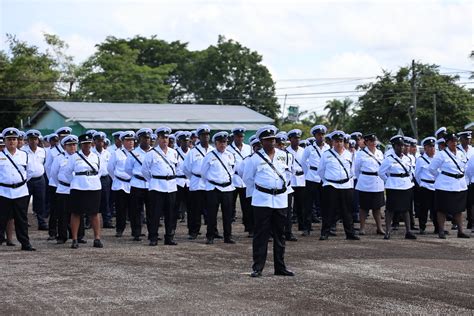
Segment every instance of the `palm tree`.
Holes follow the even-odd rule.
[[[344,127],[347,123],[351,115],[351,113],[353,102],[350,98],[346,98],[342,101],[336,99],[328,100],[324,109],[328,111],[327,116],[329,124],[332,129],[339,129]]]

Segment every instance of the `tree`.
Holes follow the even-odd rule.
[[[346,98],[342,101],[338,100],[339,99],[328,100],[324,109],[328,111],[327,116],[328,123],[330,129],[344,129],[349,125],[349,121],[351,117],[351,114],[353,103],[352,99]]]
[[[411,105],[411,89],[410,85],[411,75],[411,67],[401,67],[394,75],[384,70],[382,75],[378,76],[375,82],[359,86],[358,89],[367,91],[364,95],[359,98],[357,110],[351,124],[352,130],[360,130],[364,132],[374,132],[383,140],[387,140],[400,129],[406,134],[412,134],[408,112]],[[469,116],[474,112],[474,99],[470,92],[465,88],[457,85],[458,76],[440,75],[438,66],[426,64],[416,63],[415,68],[416,74],[417,108],[418,126],[420,138],[432,135],[434,131],[433,108],[433,98],[436,98],[437,112],[437,126],[445,126],[453,130],[458,130],[469,122]]]

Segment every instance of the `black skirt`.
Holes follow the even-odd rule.
[[[466,208],[469,209],[474,205],[474,183],[471,183],[468,188],[467,206]]]
[[[100,202],[101,198],[101,190],[97,190],[91,191],[70,189],[70,202],[69,204],[71,213],[78,214],[83,215],[81,214],[91,215],[99,213]]]
[[[455,214],[463,212],[466,209],[468,190],[460,191],[461,192],[439,190],[435,190],[435,209],[439,212],[446,214]]]
[[[403,213],[408,211],[411,209],[413,200],[413,188],[404,190],[390,189],[386,189],[387,198],[386,205],[386,210],[396,213]]]
[[[385,205],[385,199],[384,192],[369,192],[359,191],[358,189],[359,199],[359,203],[360,209],[367,210],[374,210],[379,209],[383,206]]]
[[[435,192],[434,190],[430,190],[424,187],[419,187],[417,193],[418,199],[420,203],[420,209],[424,211],[431,210],[429,211],[434,211],[435,199]]]

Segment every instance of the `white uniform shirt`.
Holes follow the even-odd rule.
[[[43,176],[45,172],[46,152],[43,148],[39,147],[38,146],[36,150],[34,153],[28,145],[26,145],[22,147],[23,152],[24,150],[28,155],[28,159],[29,161],[32,165],[32,173],[31,178],[35,178]]]
[[[147,152],[143,150],[138,146],[133,150],[129,153],[125,165],[125,170],[131,178],[131,182],[130,183],[131,187],[139,188],[144,189],[148,189],[149,185],[145,178],[143,181],[136,176],[144,178],[142,172],[142,165],[145,158]]]
[[[67,183],[70,183],[70,189],[86,191],[90,191],[101,190],[100,175],[102,166],[100,164],[100,159],[92,150],[87,158],[80,150],[79,152],[75,154],[68,158],[68,162],[66,166],[64,172],[67,176]],[[94,171],[95,169],[99,174],[90,176],[86,175],[76,175],[80,172]],[[88,165],[79,155],[82,155],[89,163]],[[94,170],[89,166],[90,163]]]
[[[293,157],[292,171],[291,180],[291,186],[294,187],[304,187],[305,185],[305,178],[303,166],[303,156],[304,150],[303,148],[298,146],[297,151],[293,150],[291,146],[287,146],[287,150]]]
[[[227,150],[233,154],[234,154],[235,160],[235,169],[237,170],[238,167],[243,161],[247,156],[251,155],[252,151],[252,150],[251,146],[246,144],[242,144],[242,149],[240,150],[235,143],[236,142],[234,142],[227,146],[226,150]],[[234,173],[232,182],[234,187],[242,188],[246,186],[245,185],[241,177],[236,173]]]
[[[127,193],[130,193],[130,189],[131,185],[130,186],[131,177],[125,170],[125,166],[127,158],[129,155],[125,149],[116,149],[112,154],[107,166],[108,172],[112,179],[112,190],[117,191],[122,190]]]
[[[26,180],[26,181],[30,179],[32,174],[31,165],[29,161],[27,153],[21,150],[16,149],[15,153],[11,155],[6,148],[0,153],[0,183],[7,184],[18,184]],[[30,195],[26,183],[17,188],[8,188],[0,185],[0,196],[10,199],[14,199]],[[16,165],[20,172],[19,173],[6,156],[8,155]]]
[[[460,178],[456,178],[443,174],[443,172],[458,175],[464,175],[467,160],[463,152],[456,150],[456,154],[452,153],[447,147],[445,150],[437,152],[432,161],[429,168],[430,172],[437,177],[436,178],[434,186],[436,190],[451,191],[459,192],[462,191],[467,190],[466,178],[464,176]]]
[[[158,146],[151,149],[146,155],[142,167],[142,173],[149,184],[149,190],[151,190],[168,193],[177,191],[176,178],[176,166],[178,157],[177,152],[173,149],[168,147],[165,155],[164,151]],[[167,176],[174,177],[171,179],[156,179],[152,176]]]
[[[189,147],[186,153],[179,147],[177,147],[176,152],[177,150],[178,157],[178,161],[176,169],[177,178],[176,181],[177,185],[184,188],[185,186],[189,187],[190,180],[187,178],[183,170],[183,166],[185,157],[190,153],[191,149]]]
[[[382,164],[379,169],[379,175],[385,183],[385,188],[388,189],[404,190],[412,188],[414,185],[412,181],[412,177],[411,162],[407,156],[403,154],[401,158],[394,153],[389,155],[383,160]],[[409,174],[405,177],[390,176],[392,174]]]
[[[474,158],[470,159],[469,160],[466,167],[466,176],[467,184],[474,183]]]
[[[234,191],[235,189],[232,183],[232,179],[235,172],[235,161],[234,154],[226,150],[222,153],[215,149],[213,151],[207,154],[202,161],[201,169],[200,173],[205,183],[205,190],[210,191],[217,189],[220,191],[225,192]],[[228,185],[224,186],[214,184],[214,183],[223,184],[228,183]]]
[[[406,156],[409,158],[411,167],[412,175],[414,178],[415,176],[416,159],[415,155],[413,155],[409,153]]]
[[[271,168],[269,164],[262,159],[259,155],[255,153],[248,160],[245,164],[245,169],[243,175],[243,179],[247,187],[251,187],[254,188],[252,195],[252,206],[273,208],[280,209],[288,207],[288,190],[278,195],[273,195],[268,193],[262,192],[255,188],[255,185],[268,189],[282,189],[285,185],[285,184],[277,173]],[[287,162],[288,156],[286,152],[275,148],[275,153],[272,162],[263,149],[258,151],[269,161],[271,161],[278,172],[282,177],[285,177],[285,173],[290,167]]]
[[[433,158],[424,153],[423,155],[417,158],[415,170],[415,178],[420,187],[423,187],[429,190],[433,191],[435,190],[434,185],[435,180],[436,176],[429,171],[429,166]]]
[[[474,157],[474,147],[473,147],[470,145],[469,144],[467,150],[464,149],[460,143],[457,147],[460,151],[462,151],[467,158],[469,160]]]
[[[252,152],[252,154],[244,158],[244,160],[237,166],[236,171],[241,178],[243,179],[243,177],[245,169],[246,164],[250,161],[250,158],[254,155]],[[253,192],[254,188],[253,186],[249,186],[245,185],[246,191],[246,198],[248,198],[252,197]]]
[[[355,175],[358,180],[355,188],[360,191],[367,192],[384,192],[384,183],[382,179],[378,176],[378,172],[381,164],[384,159],[383,153],[379,150],[375,148],[375,153],[370,152],[370,150],[366,147],[360,150],[355,153],[354,170]],[[363,173],[373,173],[371,174],[365,174]]]
[[[337,153],[334,149],[329,149],[322,155],[318,170],[318,173],[323,182],[323,186],[332,186],[338,189],[349,189],[354,187],[353,176],[354,172],[353,171],[352,154],[349,150],[345,149],[343,150],[342,154]],[[337,181],[344,180],[348,178],[348,181],[341,183],[336,183],[331,181]]]
[[[315,142],[311,145],[306,146],[303,152],[303,156],[301,161],[305,174],[305,180],[320,183],[321,179],[318,173],[317,169],[319,166],[322,155],[326,150],[330,149],[329,145],[325,143],[321,149]]]
[[[68,163],[68,158],[73,156],[66,153],[59,155],[55,157],[51,167],[51,177],[57,188],[55,193],[62,194],[70,194],[70,183],[68,182],[70,178],[66,173],[67,170],[66,167]]]
[[[205,190],[205,184],[201,176],[201,170],[202,162],[204,158],[208,153],[214,149],[210,144],[206,151],[200,143],[193,148],[185,158],[183,165],[183,171],[190,180],[190,191]]]
[[[100,176],[102,177],[107,176],[109,175],[108,170],[108,164],[110,160],[111,156],[111,153],[106,149],[101,149],[103,150],[99,153],[97,149],[96,148],[92,148],[91,151],[95,153],[100,159],[101,168],[100,172]]]
[[[58,144],[54,146],[49,148],[46,152],[45,172],[46,172],[48,179],[50,178],[50,169],[55,157],[65,152],[63,148]],[[57,187],[54,181],[49,181],[49,186]]]

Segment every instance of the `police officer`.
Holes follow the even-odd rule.
[[[384,158],[382,152],[376,148],[377,138],[375,134],[370,133],[363,136],[364,146],[355,153],[354,172],[358,180],[355,186],[359,196],[360,214],[360,226],[359,235],[365,235],[365,223],[369,210],[372,210],[377,229],[377,234],[385,235],[385,232],[382,227],[381,218],[381,207],[385,206],[384,188],[384,184],[382,180],[378,175],[379,168]]]
[[[232,184],[232,178],[235,173],[235,159],[233,154],[226,150],[228,133],[222,131],[217,133],[213,136],[212,140],[216,148],[206,155],[202,161],[200,173],[205,184],[206,196],[206,207],[208,214],[207,223],[206,244],[213,244],[215,233],[217,229],[217,214],[220,205],[222,211],[224,238],[224,243],[234,244],[235,242],[232,238],[232,204],[235,188]]]
[[[133,240],[136,241],[141,241],[140,237],[142,233],[142,216],[141,216],[144,206],[146,211],[148,221],[148,215],[152,207],[148,191],[149,185],[148,181],[144,177],[142,171],[142,167],[146,154],[151,148],[150,144],[151,140],[152,130],[148,128],[143,128],[137,131],[136,136],[138,138],[139,146],[129,152],[125,165],[125,171],[131,178],[130,183],[131,187],[130,191],[131,205],[129,216]]]
[[[214,149],[209,143],[210,139],[210,127],[207,125],[203,125],[196,129],[196,132],[199,138],[199,144],[196,145],[185,158],[183,165],[183,171],[190,180],[190,197],[192,201],[190,210],[188,210],[188,216],[187,220],[189,235],[188,239],[192,240],[196,239],[200,231],[201,223],[201,214],[205,214],[205,184],[202,178],[201,172],[202,162],[205,156]]]
[[[459,140],[458,149],[462,151],[466,157],[468,161],[474,158],[474,148],[470,144],[472,137],[472,131],[464,131],[458,133]],[[470,180],[466,174],[466,182],[468,185],[468,195],[466,208],[467,212],[467,229],[472,229],[472,208],[471,210],[472,201],[469,197],[474,195],[474,193],[471,192],[473,188],[469,186]]]
[[[78,137],[74,135],[68,135],[61,140],[61,145],[65,150],[64,154],[59,155],[55,157],[51,167],[51,176],[53,180],[57,185],[55,201],[56,201],[57,230],[58,234],[57,240],[57,244],[64,244],[68,239],[68,228],[70,221],[70,216],[71,218],[69,201],[70,189],[69,177],[66,173],[66,168],[68,163],[68,159],[74,155],[77,151]],[[84,236],[84,226],[82,220],[81,222],[78,234],[78,240],[81,240]]]
[[[385,215],[386,229],[384,239],[391,239],[391,225],[394,214],[400,214],[404,217],[406,233],[405,239],[417,239],[410,229],[410,218],[409,211],[412,205],[413,197],[413,187],[411,165],[409,158],[403,154],[403,147],[405,145],[403,136],[395,135],[390,140],[393,147],[393,154],[389,154],[383,161],[378,173],[380,178],[384,179],[387,199]]]
[[[101,195],[101,183],[100,179],[101,169],[100,159],[95,153],[91,151],[93,140],[89,134],[84,134],[79,136],[78,140],[81,145],[81,150],[77,152],[68,158],[68,162],[64,170],[66,177],[65,182],[70,184],[70,195],[71,225],[72,243],[71,248],[76,249],[79,247],[78,236],[82,215],[88,215],[94,232],[94,238],[93,247],[102,248],[103,245],[100,239],[100,224],[99,211]]]
[[[466,171],[466,178],[468,182],[468,196],[467,201],[468,199],[467,210],[471,210],[471,220],[470,224],[472,225],[472,216],[474,216],[474,163],[474,158],[469,159],[469,160],[467,164]],[[471,229],[472,233],[474,230],[472,226],[468,226],[467,229]]]
[[[106,149],[104,147],[106,136],[105,132],[96,132],[93,136],[95,146],[92,150],[100,159],[100,163],[102,167],[100,171],[101,193],[100,208],[100,212],[102,215],[103,228],[116,228],[112,223],[112,216],[110,208],[110,193],[111,189],[112,181],[109,175],[107,167],[111,156],[110,152]]]
[[[430,210],[435,228],[435,233],[438,233],[438,229],[436,213],[434,209],[435,194],[434,182],[435,184],[435,177],[429,170],[429,166],[435,154],[436,150],[435,148],[436,138],[432,137],[428,137],[422,140],[422,144],[424,148],[424,152],[416,161],[415,174],[416,182],[419,184],[418,195],[420,203],[420,207],[418,216],[419,222],[420,235],[424,235],[428,218],[428,213]]]
[[[29,239],[28,232],[28,222],[27,213],[29,197],[28,188],[26,184],[31,177],[32,171],[32,164],[29,160],[26,152],[17,149],[20,132],[17,128],[6,128],[2,133],[5,139],[6,144],[6,148],[1,151],[0,156],[0,227],[5,228],[10,220],[14,219],[17,240],[22,244],[21,250],[34,251]]]
[[[183,132],[176,133],[178,146],[176,150],[178,155],[178,160],[176,168],[177,180],[176,178],[177,187],[177,191],[175,207],[175,212],[181,220],[181,222],[184,222],[185,213],[188,212],[191,207],[191,200],[189,194],[189,180],[184,173],[183,168],[185,157],[189,154],[190,150],[190,141],[191,133],[186,131],[181,131]]]
[[[157,136],[157,146],[152,148],[146,155],[142,167],[142,173],[149,184],[149,197],[151,201],[151,209],[147,214],[148,232],[149,246],[156,246],[158,241],[158,229],[160,222],[160,216],[164,216],[165,224],[165,234],[164,245],[178,245],[174,239],[176,229],[177,215],[175,212],[175,204],[177,187],[176,184],[176,175],[177,153],[174,149],[169,147],[169,137],[171,130],[169,127],[163,126],[156,129],[155,133]]]
[[[323,153],[331,147],[325,143],[324,139],[327,129],[324,125],[316,125],[311,128],[310,132],[315,137],[315,141],[311,145],[306,147],[303,152],[302,163],[303,169],[305,173],[305,190],[306,204],[304,208],[304,213],[302,218],[297,220],[300,224],[300,230],[303,230],[303,236],[309,236],[310,234],[313,215],[313,205],[316,205],[316,213],[315,220],[321,215],[321,196],[322,188],[321,179],[318,173],[319,164]]]
[[[260,128],[255,135],[260,139],[263,148],[255,153],[246,164],[243,176],[244,181],[248,187],[250,186],[254,188],[252,199],[252,205],[254,208],[255,228],[253,242],[253,263],[251,277],[261,277],[267,256],[268,244],[271,233],[273,237],[274,271],[275,275],[290,276],[294,276],[293,272],[287,269],[284,260],[285,244],[284,231],[284,227],[288,205],[288,195],[286,186],[285,171],[290,168],[287,163],[287,153],[281,150],[275,149],[275,136],[277,132],[277,128],[270,125]]]
[[[133,131],[123,131],[120,136],[120,146],[112,153],[107,167],[109,174],[112,178],[112,189],[114,197],[116,212],[116,237],[122,237],[126,226],[126,220],[131,208],[130,197],[130,187],[131,177],[125,170],[125,166],[129,152],[133,150],[135,134]]]
[[[434,185],[435,189],[435,197],[438,222],[438,237],[445,240],[444,227],[447,214],[451,214],[458,229],[458,238],[469,238],[469,236],[463,232],[462,221],[462,212],[466,209],[467,189],[466,179],[464,173],[467,160],[466,156],[456,147],[458,139],[456,134],[448,131],[445,137],[447,148],[437,153],[431,162],[429,170],[436,178]]]
[[[32,172],[31,179],[27,182],[30,198],[33,196],[33,211],[36,215],[38,224],[38,230],[48,230],[47,218],[45,200],[46,193],[45,168],[44,166],[46,158],[46,152],[43,148],[39,147],[39,138],[41,137],[41,133],[37,130],[29,130],[26,132],[27,144],[21,148],[28,154],[28,159],[32,165]]]

